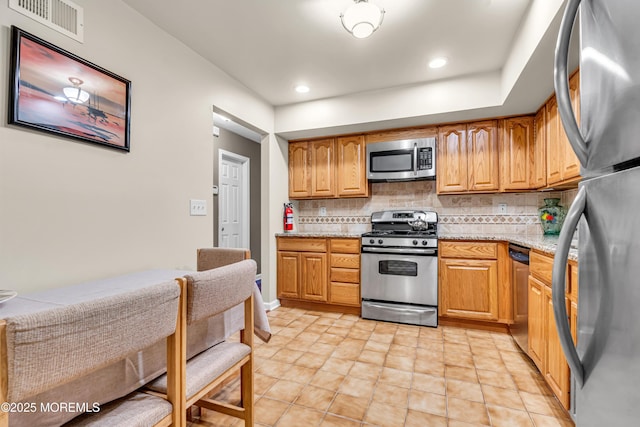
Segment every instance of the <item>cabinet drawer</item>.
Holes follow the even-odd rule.
[[[330,266],[333,267],[348,268],[355,269],[359,269],[360,265],[360,254],[341,254],[331,253]]]
[[[330,240],[331,252],[341,253],[356,254],[360,254],[360,239],[340,239],[332,238]]]
[[[278,237],[277,244],[278,250],[304,252],[326,252],[327,248],[326,239],[306,238],[284,237]]]
[[[458,258],[481,259],[497,259],[498,255],[498,244],[489,242],[475,242],[453,241],[439,241],[439,248],[440,256],[444,258]]]
[[[530,264],[529,268],[531,274],[543,282],[548,286],[551,286],[552,277],[553,259],[552,257],[541,254],[537,252],[531,251],[530,254]]]
[[[338,268],[332,267],[331,270],[331,274],[330,281],[353,283],[360,283],[360,273],[359,269]]]
[[[334,282],[331,282],[330,298],[330,302],[335,304],[339,304],[356,306],[360,306],[360,288],[358,284]]]

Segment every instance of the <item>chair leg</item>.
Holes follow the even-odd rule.
[[[244,409],[245,419],[245,426],[253,426],[254,422],[254,395],[253,372],[253,361],[251,358],[246,364],[241,367],[241,404]]]

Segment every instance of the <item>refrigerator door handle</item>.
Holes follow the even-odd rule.
[[[571,241],[576,228],[586,206],[586,191],[584,186],[581,186],[574,201],[566,215],[565,222],[559,236],[552,272],[552,298],[555,321],[561,345],[572,373],[576,380],[578,386],[582,387],[584,379],[584,367],[577,353],[571,334],[565,301],[565,288],[566,268]]]
[[[569,0],[565,9],[561,23],[555,52],[554,75],[554,83],[557,99],[558,111],[568,139],[582,166],[586,168],[587,162],[587,145],[582,135],[575,116],[571,103],[568,80],[568,57],[570,40],[573,26],[581,0]]]

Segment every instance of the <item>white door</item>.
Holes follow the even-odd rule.
[[[230,248],[249,248],[249,222],[250,218],[249,209],[249,158],[223,150],[219,150],[219,185],[218,208],[218,246]]]

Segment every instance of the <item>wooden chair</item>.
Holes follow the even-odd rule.
[[[246,249],[226,248],[221,248],[215,247],[213,248],[202,248],[197,250],[197,271],[202,271],[209,270],[241,261],[245,259],[250,259],[250,251]]]
[[[184,377],[185,381],[181,385],[181,423],[186,426],[186,410],[193,405],[233,416],[244,420],[247,426],[253,426],[253,330],[254,326],[253,303],[253,291],[257,266],[255,261],[250,259],[244,260],[209,270],[197,272],[179,279],[185,289],[186,301],[186,333],[192,324],[203,321],[226,311],[240,304],[244,304],[244,327],[240,335],[240,342],[222,342],[189,359],[186,364]],[[241,404],[238,406],[214,400],[208,397],[219,385],[232,376],[237,374],[239,369],[241,378]],[[164,375],[146,386],[152,391],[164,395],[167,390],[167,380]],[[186,358],[186,340],[184,340],[180,350],[181,357]]]
[[[167,395],[162,398],[137,391],[114,401],[99,406],[100,412],[82,414],[65,425],[74,426],[180,426],[182,411],[179,386],[182,382],[180,364],[179,344],[183,339],[179,320],[186,304],[178,283],[171,281],[157,285],[94,300],[0,320],[0,402],[28,402],[30,397],[79,378],[155,344],[167,337]],[[9,417],[2,413],[0,425],[9,426]],[[60,396],[59,402],[66,402],[65,396]]]

